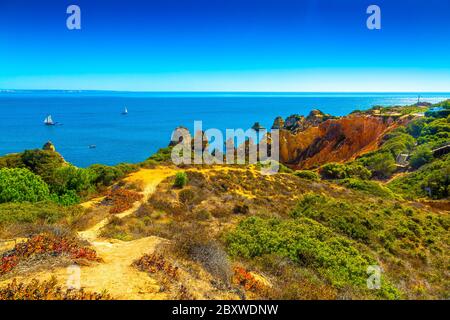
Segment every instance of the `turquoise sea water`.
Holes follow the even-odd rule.
[[[417,102],[417,94],[409,93],[220,93],[133,93],[111,92],[67,92],[47,91],[43,92],[25,91],[12,92],[0,91],[0,155],[41,147],[48,140],[52,141],[66,160],[78,166],[84,167],[94,163],[115,164],[122,162],[138,162],[144,160],[160,148],[167,146],[173,129],[181,124],[192,130],[194,120],[203,120],[203,129],[216,128],[221,130],[239,128],[248,129],[257,121],[269,129],[276,116],[286,117],[294,113],[307,115],[311,109],[318,109],[334,115],[345,115],[356,109],[366,109],[376,105],[407,105]],[[422,101],[436,102],[450,98],[450,93],[421,93]],[[47,127],[43,123],[44,118],[50,114],[60,125]],[[129,112],[126,116],[121,114],[125,106]],[[88,145],[96,145],[96,149],[90,149]]]

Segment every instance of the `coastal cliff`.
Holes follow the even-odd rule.
[[[284,121],[278,117],[274,123],[274,128],[280,128],[280,161],[296,169],[307,169],[317,167],[329,162],[344,162],[352,160],[368,152],[376,150],[380,145],[382,137],[389,131],[395,128],[400,124],[404,124],[409,121],[410,117],[381,116],[362,114],[356,114],[339,118],[330,116],[314,109],[306,118],[299,116],[290,116]]]

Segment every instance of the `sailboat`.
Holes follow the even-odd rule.
[[[52,126],[56,124],[52,119],[51,115],[48,115],[44,120],[44,124],[48,126]]]
[[[127,115],[128,113],[128,111],[126,107],[125,107],[123,111],[122,110],[122,115]]]

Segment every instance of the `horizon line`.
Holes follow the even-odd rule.
[[[6,89],[0,88],[0,93],[25,92],[47,92],[51,91],[56,92],[65,92],[69,93],[76,92],[106,92],[129,93],[263,93],[270,93],[277,94],[275,93],[286,94],[313,93],[333,93],[337,94],[342,93],[342,94],[349,93],[394,93],[437,94],[450,94],[450,91],[264,91],[228,90],[224,91],[208,90],[151,90],[147,91],[137,90],[120,90],[98,89]]]

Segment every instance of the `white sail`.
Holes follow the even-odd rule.
[[[50,125],[54,124],[54,123],[52,119],[51,115],[49,115],[45,118],[44,123]]]

